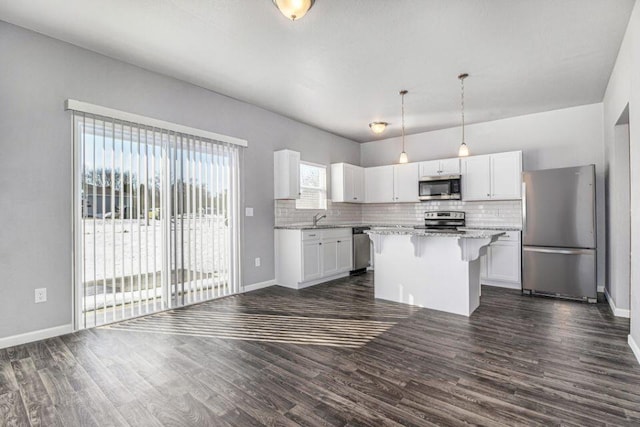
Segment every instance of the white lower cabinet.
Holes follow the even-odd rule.
[[[337,240],[330,241],[320,242],[322,255],[322,276],[326,277],[334,275],[338,272],[338,258],[337,260],[338,245]]]
[[[278,285],[298,289],[313,285],[347,275],[352,268],[352,228],[330,228],[315,230],[291,230],[281,229],[275,230],[275,255],[276,281]]]
[[[518,289],[521,287],[521,240],[519,231],[508,231],[505,235],[500,237],[499,240],[491,244],[487,249],[487,253],[481,259],[481,284],[483,284]]]
[[[304,242],[302,249],[302,281],[308,281],[318,279],[322,275],[320,242],[316,241]]]

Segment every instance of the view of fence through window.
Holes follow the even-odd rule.
[[[238,150],[231,146],[171,132],[75,113],[75,137],[79,163],[79,224],[76,260],[81,270],[79,300],[81,306],[79,327],[89,327],[237,292],[237,240]]]

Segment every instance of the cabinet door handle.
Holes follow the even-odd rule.
[[[322,244],[320,241],[319,245],[321,246]]]
[[[341,243],[340,239],[339,241],[338,239],[337,243]]]

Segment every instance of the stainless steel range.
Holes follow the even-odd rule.
[[[458,227],[465,227],[465,213],[458,211],[437,211],[433,212],[424,212],[424,225],[414,227],[417,229],[423,229],[441,232],[459,232]]]

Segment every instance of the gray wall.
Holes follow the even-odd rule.
[[[358,144],[243,102],[76,47],[0,21],[0,179],[0,338],[70,323],[72,310],[71,153],[72,145],[69,113],[63,110],[64,99],[71,98],[249,140],[249,148],[244,151],[244,205],[254,208],[255,217],[245,218],[244,228],[243,283],[250,284],[274,279],[273,240],[274,208],[273,195],[273,150],[288,148],[300,151],[304,160],[327,164],[342,161],[359,164],[360,149]],[[34,305],[34,288],[48,288],[48,303]],[[262,267],[254,267],[254,257],[262,257]]]
[[[523,150],[523,166],[525,170],[533,170],[591,164],[595,164],[597,176],[598,256],[598,284],[601,289],[605,282],[605,230],[603,120],[602,103],[582,106],[476,124],[466,127],[466,140],[472,155],[476,155],[515,150]],[[406,149],[410,162],[433,159],[456,157],[461,137],[460,128],[453,128],[412,135],[406,138]],[[396,163],[401,149],[400,138],[389,139],[362,144],[361,157],[363,166],[371,166]]]
[[[631,249],[632,256],[630,271],[631,276],[630,293],[630,343],[634,343],[637,359],[640,363],[640,257],[636,254],[640,254],[640,97],[640,29],[640,2],[636,2],[606,90],[603,102],[604,108],[604,142],[607,148],[609,175],[616,177],[620,172],[623,176],[626,163],[630,163]],[[629,112],[628,116],[630,153],[626,159],[624,154],[616,155],[621,146],[616,143],[616,126],[628,105]],[[627,237],[622,232],[614,234],[612,244],[617,246],[617,239]],[[615,295],[614,299],[616,304],[625,297]],[[624,277],[625,272],[617,270],[613,274]],[[612,192],[618,191],[614,178]],[[618,288],[617,284],[611,287],[612,291]],[[612,262],[612,267],[616,269],[616,264]]]

